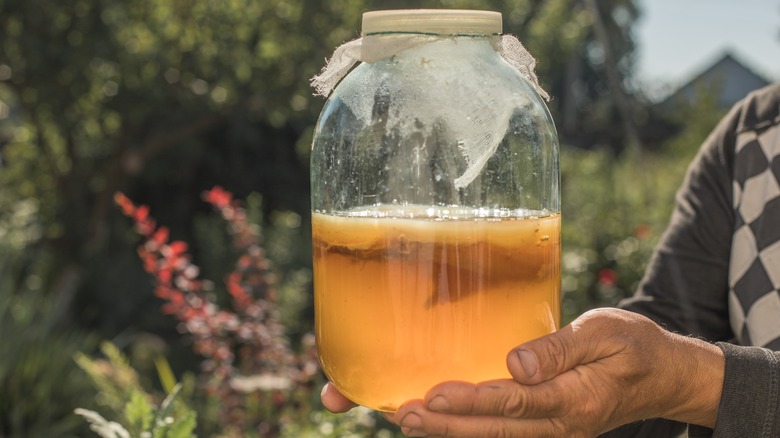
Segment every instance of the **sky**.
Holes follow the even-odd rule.
[[[642,15],[636,26],[635,35],[639,45],[637,72],[640,83],[652,95],[664,95],[705,69],[717,60],[727,51],[755,72],[771,81],[780,81],[780,0],[637,0]]]

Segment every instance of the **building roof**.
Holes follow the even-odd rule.
[[[702,93],[716,93],[718,106],[725,109],[730,107],[743,98],[750,92],[768,85],[770,82],[740,61],[731,52],[727,51],[718,60],[698,74],[659,104],[664,106],[681,101],[691,103]]]

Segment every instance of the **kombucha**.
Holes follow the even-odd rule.
[[[338,216],[313,213],[315,319],[318,350],[323,368],[330,381],[346,396],[357,403],[377,410],[394,411],[404,401],[423,397],[428,389],[442,381],[455,380],[474,382],[511,377],[506,368],[506,356],[510,349],[522,343],[556,330],[560,324],[560,216],[453,218],[390,217],[369,212]]]

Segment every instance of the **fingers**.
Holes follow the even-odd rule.
[[[344,396],[330,383],[326,383],[323,388],[321,394],[321,400],[325,408],[331,412],[336,413],[345,413],[357,405]]]
[[[436,386],[428,392],[424,400],[415,400],[402,405],[390,420],[400,426],[404,434],[411,437],[428,436],[457,438],[462,437],[555,437],[596,436],[601,429],[613,410],[611,403],[603,404],[601,398],[589,383],[582,382],[589,380],[591,372],[570,370],[552,380],[533,385],[524,385],[510,379],[497,380],[474,384],[463,382],[447,382]]]
[[[562,390],[557,382],[547,382],[541,385],[527,386],[521,385],[510,379],[501,379],[474,384],[463,382],[447,382],[437,385],[427,393],[424,402],[425,406],[431,411],[450,414],[467,415],[477,416],[481,415],[498,416],[514,418],[538,418],[559,417],[566,411],[567,405],[562,402]],[[397,413],[396,418],[400,418]]]
[[[612,330],[604,330],[610,322],[621,322],[632,317],[617,309],[600,309],[602,310],[588,312],[561,330],[526,343],[510,351],[507,357],[507,367],[515,380],[524,384],[531,385],[546,381],[577,366],[609,357],[621,351],[625,345],[615,341]]]
[[[569,436],[563,432],[563,428],[556,420],[542,419],[519,419],[484,416],[462,416],[432,412],[425,409],[422,399],[406,403],[396,414],[395,418],[405,435],[411,437],[423,437],[472,438],[510,436],[556,437]]]

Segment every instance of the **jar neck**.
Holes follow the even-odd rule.
[[[374,62],[396,56],[404,57],[409,56],[422,56],[429,58],[449,57],[455,55],[464,57],[473,56],[491,56],[498,55],[495,48],[499,35],[453,35],[403,32],[393,33],[383,33],[366,35],[362,38],[361,57],[365,62]]]

